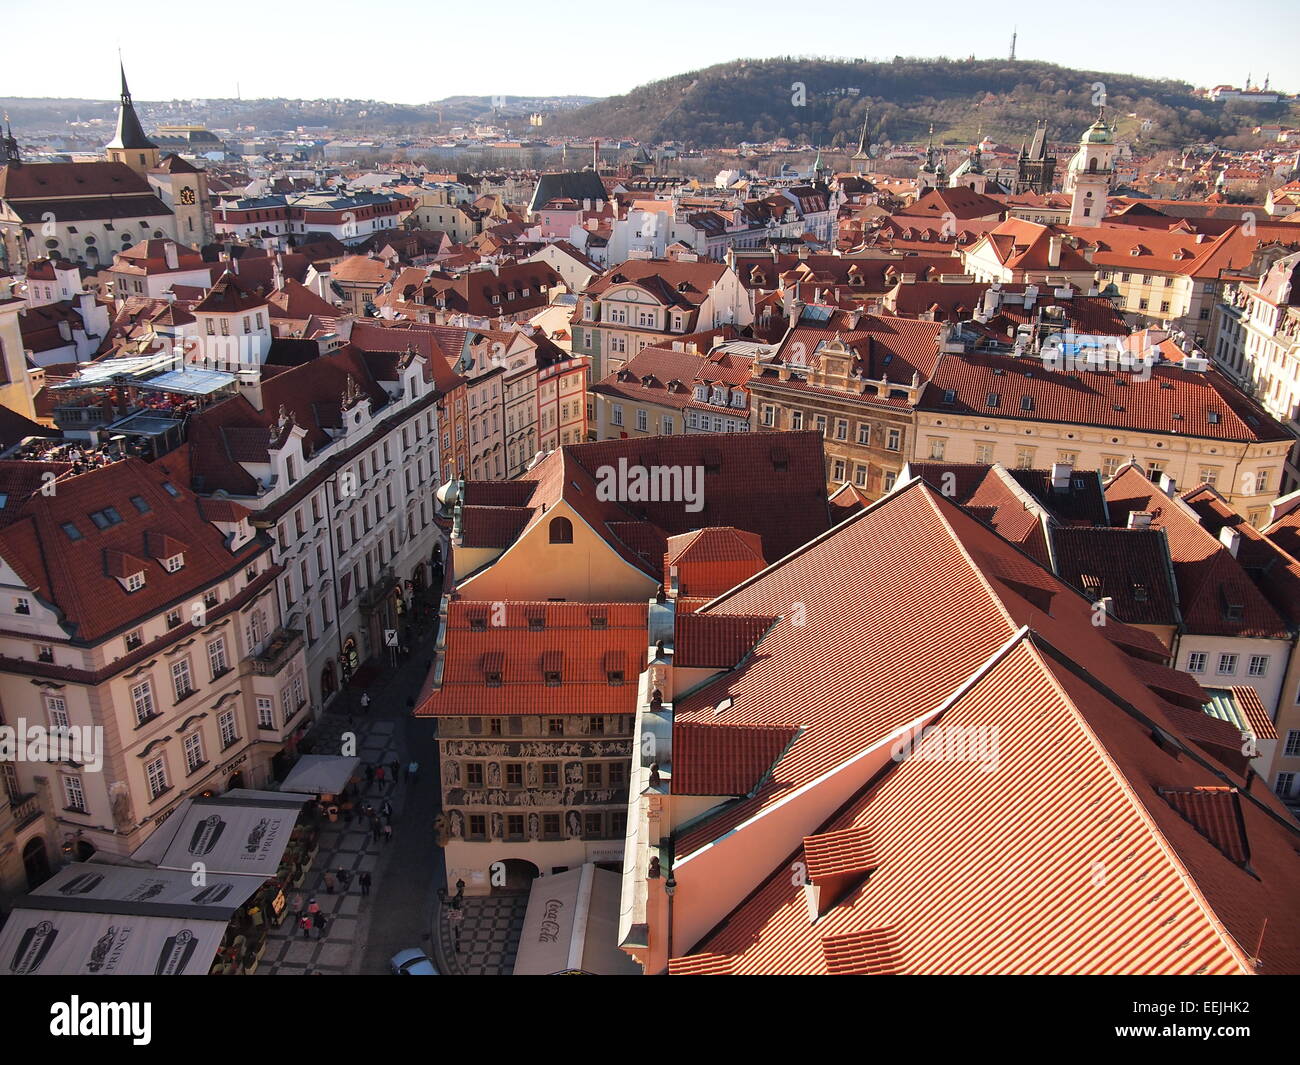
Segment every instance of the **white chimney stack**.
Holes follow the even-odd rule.
[[[1052,488],[1059,491],[1068,490],[1073,470],[1072,464],[1061,462],[1052,464]]]
[[[175,271],[179,269],[179,262],[178,249],[175,242],[169,240],[164,242],[164,252],[167,269],[171,271]]]
[[[1062,245],[1062,237],[1059,235],[1054,235],[1049,238],[1048,259],[1048,264],[1049,268],[1056,269],[1060,267],[1060,261]]]
[[[1150,528],[1153,516],[1151,512],[1145,511],[1134,511],[1129,514],[1128,529],[1146,529]]]
[[[1227,548],[1234,558],[1238,556],[1238,551],[1241,540],[1241,535],[1235,528],[1225,525],[1220,531],[1219,538],[1222,544]]]

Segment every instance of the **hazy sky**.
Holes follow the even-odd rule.
[[[40,4],[5,5],[6,39],[25,43],[7,51],[0,69],[0,96],[113,97],[117,91],[115,48],[122,47],[133,94],[141,100],[235,96],[295,98],[343,97],[419,103],[459,94],[618,94],[647,81],[737,58],[808,54],[858,57],[1007,55],[1013,25],[1019,26],[1018,56],[1074,67],[1185,79],[1199,85],[1234,84],[1271,73],[1274,87],[1300,91],[1300,63],[1295,46],[1300,25],[1300,4],[1293,0],[1251,0],[1226,8],[1216,0],[1145,3],[1121,0],[1026,5],[999,23],[995,5],[949,0],[881,5],[836,0],[803,8],[780,0],[702,2],[678,0],[556,8],[505,0],[479,7],[411,0],[366,3],[314,0],[309,4],[280,3],[146,6],[67,0],[52,10]],[[207,42],[220,43],[220,53],[204,56]]]

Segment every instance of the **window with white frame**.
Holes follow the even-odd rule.
[[[900,450],[901,444],[901,434],[900,429],[892,428],[887,431],[887,437],[886,448],[892,451],[896,451]]]
[[[204,763],[201,734],[196,731],[185,737],[183,745],[187,771],[191,773],[201,767]]]
[[[1300,730],[1289,730],[1286,739],[1284,747],[1284,756],[1289,757],[1300,757]]]
[[[219,733],[222,749],[227,749],[239,739],[237,728],[235,711],[231,710],[221,714],[218,720]]]
[[[795,410],[791,412],[791,428],[794,430],[802,430],[804,425],[804,415],[802,411]]]
[[[184,557],[183,553],[179,553],[164,560],[164,567],[169,572],[175,572],[184,567]]]
[[[44,700],[49,722],[51,729],[58,731],[67,730],[70,726],[70,720],[67,710],[66,702],[63,697],[50,694],[46,694]]]
[[[1266,676],[1270,657],[1266,655],[1254,655],[1250,657],[1248,665],[1248,676],[1260,678]]]
[[[134,592],[139,590],[145,586],[145,575],[142,571],[128,575],[125,581],[125,587],[128,592]]]
[[[292,706],[294,711],[304,703],[306,698],[303,676],[299,673],[295,673],[291,680],[291,684]]]
[[[611,423],[616,426],[621,426],[624,424],[623,415],[623,407],[619,404],[613,404],[611,411]]]
[[[273,700],[269,697],[260,696],[256,700],[257,721],[259,729],[275,729]]]
[[[775,407],[770,404],[763,404],[760,408],[760,414],[761,424],[766,427],[773,427],[775,424]]]
[[[63,775],[62,780],[65,808],[70,811],[85,813],[87,810],[84,791],[80,777],[68,775]]]
[[[171,664],[171,672],[175,701],[181,701],[194,691],[189,658],[183,658]]]
[[[212,678],[216,678],[228,671],[229,667],[226,651],[225,637],[219,637],[207,644],[207,651]]]
[[[169,788],[165,757],[159,757],[146,765],[145,769],[147,785],[150,792],[151,799],[156,799]]]
[[[1203,673],[1206,668],[1208,656],[1206,652],[1189,652],[1186,670],[1190,673]]]
[[[139,724],[146,722],[156,714],[151,682],[148,678],[131,687],[131,698],[136,719]]]
[[[638,431],[647,431],[648,425],[648,419],[647,412],[643,409],[636,410],[636,421]]]
[[[1224,653],[1219,655],[1217,673],[1223,675],[1232,675],[1236,673],[1238,657],[1236,654],[1228,653]]]
[[[1277,796],[1284,798],[1291,797],[1294,791],[1296,774],[1293,772],[1282,772],[1277,775],[1274,791]]]
[[[869,423],[860,423],[858,427],[857,439],[859,445],[865,446],[870,444],[871,431]]]

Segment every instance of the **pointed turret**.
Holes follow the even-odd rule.
[[[5,165],[14,165],[22,163],[18,142],[13,136],[8,114],[5,113],[5,135],[3,139],[3,161]]]
[[[159,161],[159,147],[146,136],[133,104],[123,65],[119,60],[121,83],[119,112],[115,138],[105,147],[110,161],[122,162],[139,172],[155,167]]]

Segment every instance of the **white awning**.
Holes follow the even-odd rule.
[[[594,975],[641,975],[641,968],[629,955],[619,949],[617,935],[621,877],[616,873],[590,863],[564,873],[537,878],[533,882],[514,969],[514,975],[542,975],[568,973],[582,973]]]
[[[208,874],[256,875],[266,879],[276,873],[302,806],[312,796],[292,793],[261,792],[257,797],[238,797],[222,796],[189,800],[179,806],[132,856],[133,861],[143,861],[165,868],[190,871],[196,862],[202,862]]]
[[[0,933],[0,966],[11,975],[208,975],[227,928],[227,920],[197,920],[174,917],[86,913],[16,908]]]
[[[302,755],[290,771],[283,784],[285,791],[322,795],[337,795],[342,792],[360,764],[360,758],[328,755]]]

